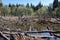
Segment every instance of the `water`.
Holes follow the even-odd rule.
[[[40,37],[43,36],[50,36],[50,34],[48,33],[32,33],[34,34],[30,34],[35,37],[40,36]],[[55,36],[51,36],[50,40],[55,40],[54,37]],[[57,40],[60,40],[60,38],[57,38]],[[48,39],[43,39],[46,40]]]
[[[50,36],[50,34],[48,33],[34,33],[32,34],[31,32],[31,35],[35,37],[40,36]],[[50,39],[51,40],[55,40],[53,35]],[[11,36],[10,40],[14,40],[14,39],[11,35],[10,38]],[[57,40],[60,40],[60,38],[57,38]],[[48,40],[46,39],[48,38],[44,39],[42,40]]]
[[[10,36],[10,40],[14,40],[14,38],[11,34]]]
[[[0,40],[4,40],[4,38],[0,38]]]

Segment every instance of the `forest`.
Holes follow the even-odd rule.
[[[39,15],[44,14],[46,14],[53,17],[53,14],[55,18],[55,16],[58,17],[60,16],[59,11],[60,6],[60,2],[58,0],[56,1],[55,1],[51,4],[48,6],[43,6],[40,1],[36,6],[31,3],[32,4],[27,3],[26,5],[20,4],[13,5],[15,4],[3,5],[4,4],[0,3],[0,10],[1,11],[0,15],[5,16],[11,15],[14,16],[24,16],[22,15],[29,16],[33,16],[41,14]]]

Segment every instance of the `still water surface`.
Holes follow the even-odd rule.
[[[38,36],[42,37],[40,36],[50,36],[50,34],[48,33],[34,33],[30,35],[37,37]],[[55,40],[54,37],[55,36],[51,36],[50,40]],[[60,38],[57,38],[57,40],[60,40]],[[48,39],[44,39],[42,40],[46,40]]]

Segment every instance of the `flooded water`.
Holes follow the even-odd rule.
[[[6,40],[4,38],[0,38],[0,40]]]
[[[10,40],[14,40],[14,38],[11,34],[10,36]]]
[[[35,37],[39,36],[40,37],[48,37],[49,35],[50,39],[51,40],[55,40],[55,38],[54,36],[50,36],[50,33],[28,33],[26,34],[30,34],[30,35]],[[11,36],[10,40],[14,40],[15,39]],[[56,40],[60,40],[60,38],[56,37],[58,38]],[[47,38],[46,38],[42,40],[47,40]]]
[[[40,37],[43,36],[47,36],[47,37],[51,35],[48,33],[32,33],[34,34],[30,34],[35,37],[40,36]],[[51,36],[50,40],[55,40],[54,37],[55,36]],[[10,35],[10,40],[14,40],[15,39],[11,36]],[[60,38],[57,37],[57,40],[60,40]],[[47,40],[47,38],[46,38],[42,40]]]
[[[34,34],[30,34],[35,37],[40,36],[41,37],[46,36],[47,37],[51,35],[48,33],[32,33]],[[50,40],[55,40],[54,37],[55,36],[51,36]],[[60,40],[60,38],[57,37],[57,40]],[[46,39],[48,38],[44,39],[42,40],[48,40]]]

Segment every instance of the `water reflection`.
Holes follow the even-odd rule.
[[[5,40],[5,39],[1,37],[0,40]]]
[[[48,36],[47,37],[51,35],[48,33],[30,33],[31,35],[35,37],[40,36],[40,37],[44,36]],[[54,38],[56,37],[52,36],[51,36],[50,40],[56,40]],[[60,40],[60,38],[57,37],[57,40]],[[46,38],[42,40],[47,40],[47,38]]]
[[[10,40],[14,40],[14,38],[11,34],[10,36]]]

